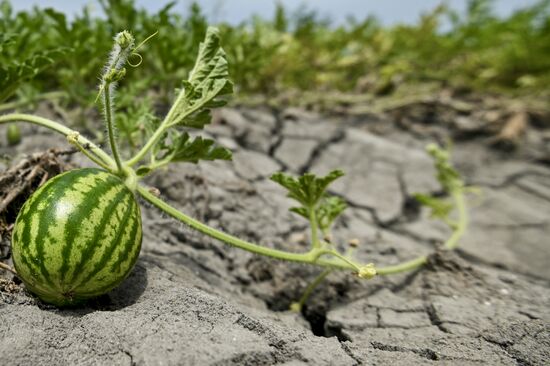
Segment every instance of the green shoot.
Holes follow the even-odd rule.
[[[335,180],[344,175],[342,171],[336,170],[331,172],[325,177],[319,178],[312,174],[307,173],[297,179],[283,173],[277,173],[272,175],[271,179],[278,183],[289,191],[288,197],[297,201],[301,206],[291,208],[291,211],[296,213],[310,221],[312,246],[316,248],[322,247],[318,237],[318,229],[320,228],[325,236],[328,236],[328,227],[332,222],[346,207],[344,202],[335,197],[329,200],[325,193],[328,186]]]
[[[132,158],[125,163],[130,167],[142,160],[151,150],[158,152],[159,141],[166,141],[168,135],[167,131],[171,130],[171,135],[177,146],[184,146],[188,138],[175,135],[180,132],[176,127],[187,127],[202,129],[204,125],[210,122],[210,109],[225,105],[225,100],[219,98],[232,93],[232,84],[228,78],[228,68],[225,53],[220,46],[219,31],[214,28],[209,28],[204,42],[199,46],[199,53],[194,67],[180,90],[179,94],[167,115],[157,128],[145,146]],[[154,152],[151,156],[151,165],[155,165],[157,158]],[[160,147],[167,146],[166,142],[161,142]],[[176,151],[177,147],[171,150]]]

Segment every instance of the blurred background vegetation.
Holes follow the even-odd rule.
[[[280,98],[291,93],[310,98],[335,94],[358,98],[374,98],[385,96],[417,95],[419,91],[449,89],[459,93],[494,93],[515,98],[543,99],[549,96],[550,70],[550,0],[541,0],[504,17],[495,16],[491,0],[469,0],[466,13],[459,13],[443,5],[422,16],[416,25],[383,26],[374,16],[359,21],[351,19],[344,24],[334,26],[313,11],[303,9],[289,12],[280,4],[271,20],[254,17],[239,25],[219,24],[236,89],[236,101],[251,101],[254,96],[276,99],[282,103],[298,103],[300,98]],[[114,34],[125,29],[131,30],[139,41],[158,31],[157,35],[140,50],[144,60],[136,70],[130,66],[118,104],[127,111],[141,115],[154,103],[166,103],[192,67],[199,43],[204,36],[208,22],[199,5],[193,4],[185,16],[173,10],[175,2],[170,3],[154,14],[138,8],[132,0],[99,0],[106,17],[93,17],[86,9],[70,19],[57,10],[35,8],[31,11],[14,12],[9,2],[5,0],[0,3],[0,103],[0,111],[46,98],[60,98],[62,106],[92,107],[97,93],[98,76],[111,47]],[[442,30],[441,23],[450,24]]]

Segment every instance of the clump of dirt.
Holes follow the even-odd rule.
[[[22,291],[22,287],[19,284],[12,280],[8,280],[0,278],[0,293],[4,293],[13,294],[18,293]]]

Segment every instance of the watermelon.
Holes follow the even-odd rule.
[[[142,238],[141,213],[134,194],[119,177],[102,170],[93,168],[87,168],[68,171],[49,180],[28,199],[18,214],[12,236],[12,256],[17,273],[27,288],[45,302],[59,306],[74,305],[87,299],[107,293],[121,283],[131,271],[139,255]]]

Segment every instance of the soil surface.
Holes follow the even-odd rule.
[[[166,217],[145,204],[143,209],[144,235],[142,255],[133,273],[120,288],[78,309],[60,310],[37,301],[9,274],[0,270],[0,358],[2,365],[428,365],[547,365],[550,358],[550,175],[548,167],[550,144],[538,135],[548,136],[548,126],[525,114],[529,128],[502,145],[502,135],[486,133],[487,123],[482,114],[451,114],[419,106],[412,110],[381,115],[325,116],[296,109],[277,111],[259,108],[223,109],[205,131],[234,152],[234,161],[174,166],[149,178],[147,183],[159,189],[163,198],[184,212],[235,235],[271,247],[298,251],[307,249],[307,223],[287,210],[292,204],[281,189],[268,179],[274,171],[325,173],[338,167],[348,174],[334,185],[333,192],[345,198],[351,206],[335,226],[334,241],[344,243],[355,238],[361,243],[355,254],[360,261],[388,265],[429,253],[450,234],[445,226],[430,220],[426,211],[413,202],[412,193],[440,191],[431,161],[422,148],[429,142],[454,138],[454,162],[469,183],[478,187],[481,193],[469,197],[471,225],[457,252],[433,254],[428,265],[416,272],[362,281],[347,273],[333,273],[314,293],[301,315],[287,311],[318,271],[316,267],[284,263],[247,253],[216,242]],[[0,152],[20,162],[23,153],[40,152],[52,147],[68,147],[62,138],[28,126],[22,143],[15,148],[1,147]],[[79,154],[60,157],[74,166],[90,165]],[[9,264],[9,251],[4,244],[1,259]]]

